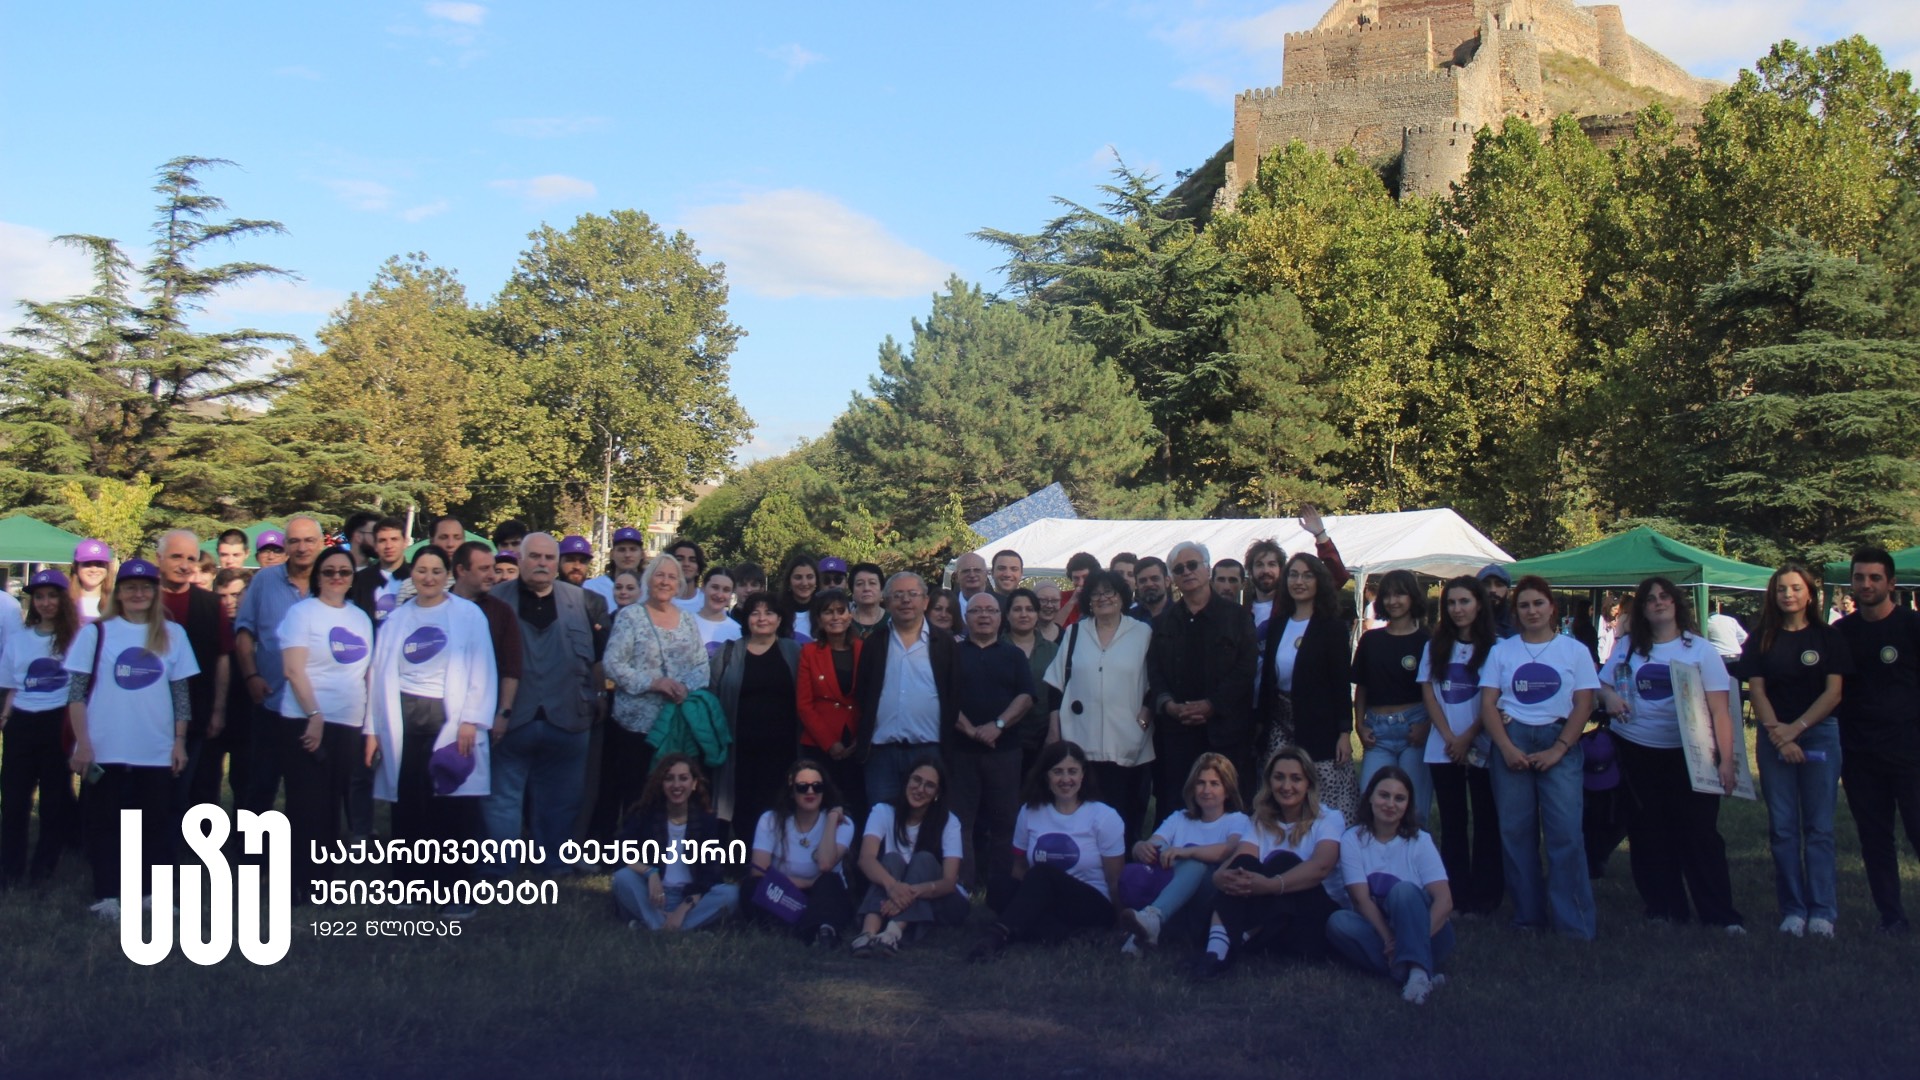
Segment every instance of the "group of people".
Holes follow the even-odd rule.
[[[1661,577],[1642,582],[1607,652],[1565,633],[1551,584],[1493,566],[1428,591],[1405,570],[1375,580],[1367,612],[1346,607],[1347,571],[1316,512],[1306,511],[1316,550],[1289,554],[1271,540],[1220,561],[1198,542],[1156,556],[1073,557],[1069,585],[1029,583],[1018,551],[960,557],[951,590],[870,564],[796,554],[778,569],[709,566],[699,545],[682,540],[648,562],[641,532],[619,529],[598,574],[591,543],[506,523],[484,544],[454,518],[437,518],[412,554],[402,522],[359,514],[334,545],[307,515],[256,539],[257,572],[244,577],[245,534],[222,535],[209,567],[192,532],[166,533],[151,563],[83,543],[71,571],[34,574],[21,617],[1,612],[5,739],[0,882],[45,878],[76,837],[89,852],[99,913],[117,913],[120,808],[143,809],[148,863],[168,857],[185,807],[218,798],[223,772],[238,808],[285,806],[303,871],[312,845],[372,836],[375,801],[389,802],[395,839],[531,839],[548,857],[528,872],[568,873],[554,855],[572,840],[652,840],[655,853],[737,836],[751,853],[745,868],[667,857],[620,867],[612,884],[617,909],[637,927],[689,931],[737,912],[869,955],[896,951],[928,925],[965,923],[977,892],[993,915],[973,954],[1086,928],[1121,927],[1129,954],[1186,939],[1209,974],[1249,951],[1341,957],[1399,980],[1407,1000],[1424,1001],[1452,944],[1452,914],[1491,915],[1511,896],[1514,924],[1592,939],[1596,925],[1583,814],[1590,787],[1622,784],[1633,877],[1649,916],[1742,930],[1717,822],[1720,794],[1695,791],[1681,743],[1672,668],[1692,664],[1704,689],[1725,792],[1741,745],[1741,679],[1756,723],[1783,932],[1832,937],[1838,917],[1832,816],[1844,777],[1883,930],[1904,931],[1893,819],[1920,839],[1920,615],[1894,603],[1892,558],[1868,548],[1853,560],[1852,614],[1828,627],[1811,572],[1790,563],[1773,576],[1756,629],[1730,661],[1700,629],[1684,591]],[[38,790],[42,836],[28,858],[27,813]],[[439,865],[438,876],[513,870]]]

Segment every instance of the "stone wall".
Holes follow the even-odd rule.
[[[1400,186],[1400,197],[1445,194],[1453,182],[1466,175],[1478,129],[1473,125],[1455,121],[1443,125],[1410,127],[1403,134],[1403,153]]]
[[[1285,36],[1284,85],[1291,86],[1357,78],[1371,74],[1427,71],[1434,67],[1434,42],[1427,22],[1423,20],[1400,23],[1371,24],[1354,29],[1292,33]]]
[[[1388,158],[1401,151],[1405,126],[1447,124],[1470,110],[1476,117],[1484,112],[1485,80],[1466,77],[1459,68],[1246,91],[1235,99],[1235,176],[1244,182],[1255,176],[1260,156],[1295,140],[1329,153],[1352,146],[1367,161]]]

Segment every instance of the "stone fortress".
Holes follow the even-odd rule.
[[[1544,126],[1555,113],[1545,65],[1592,65],[1596,79],[1645,91],[1644,98],[1698,106],[1722,85],[1695,77],[1627,32],[1620,9],[1615,5],[1577,6],[1568,0],[1336,0],[1314,29],[1286,35],[1282,86],[1244,91],[1235,98],[1233,147],[1217,206],[1230,209],[1264,155],[1295,140],[1329,153],[1351,146],[1365,162],[1384,164],[1399,156],[1401,196],[1443,194],[1466,174],[1476,131],[1515,115]]]

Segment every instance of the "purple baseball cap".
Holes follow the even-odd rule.
[[[286,538],[282,532],[274,530],[267,530],[259,534],[255,541],[254,546],[256,551],[271,547],[284,550],[286,546]]]
[[[591,543],[584,537],[579,535],[568,535],[560,541],[558,552],[561,557],[572,555],[591,557],[592,553]]]
[[[519,560],[519,555],[516,550],[503,548],[496,551],[494,555],[496,562],[511,562],[517,564]]]
[[[44,569],[32,575],[28,585],[29,592],[35,588],[50,586],[64,591],[70,589],[70,582],[66,575],[56,569]]]
[[[451,742],[434,750],[429,758],[428,767],[435,793],[442,796],[450,795],[462,785],[472,773],[476,764],[474,756],[461,754],[457,742]]]
[[[1586,791],[1609,791],[1617,787],[1621,779],[1616,750],[1611,734],[1605,730],[1598,730],[1583,737],[1582,742],[1585,750],[1583,783]]]
[[[817,568],[820,573],[836,573],[843,574],[848,571],[848,565],[844,559],[834,556],[829,556],[819,560]]]
[[[93,562],[98,563],[111,563],[113,556],[110,548],[104,541],[89,538],[82,541],[75,549],[74,562],[78,564]]]
[[[132,580],[148,580],[156,583],[160,581],[160,573],[156,565],[143,559],[135,558],[121,564],[116,577],[116,585],[125,583]]]
[[[628,542],[644,544],[644,534],[638,529],[631,527],[622,527],[612,534],[611,543],[617,544],[624,542]]]

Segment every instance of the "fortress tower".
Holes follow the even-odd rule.
[[[1330,153],[1348,146],[1373,163],[1402,158],[1401,195],[1441,194],[1465,174],[1475,132],[1512,115],[1543,124],[1551,119],[1541,58],[1555,53],[1594,65],[1612,80],[1692,104],[1703,103],[1720,85],[1694,76],[1627,33],[1617,5],[1578,7],[1569,0],[1337,0],[1315,28],[1286,36],[1282,86],[1244,91],[1235,100],[1233,152],[1217,205],[1230,210],[1264,154],[1295,140]]]

